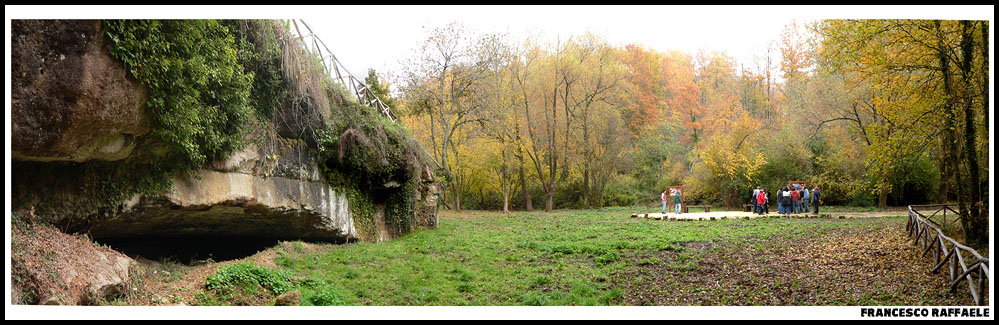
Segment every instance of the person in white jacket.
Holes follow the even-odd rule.
[[[756,202],[758,202],[758,198],[760,191],[761,191],[759,186],[758,186],[753,190],[751,198],[751,202],[753,205],[753,213],[756,214],[761,210],[761,206]]]

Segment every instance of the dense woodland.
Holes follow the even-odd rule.
[[[474,34],[456,22],[433,30],[391,79],[370,71],[368,81],[394,108],[406,126],[441,166],[446,183],[443,204],[450,209],[526,210],[658,204],[659,194],[668,186],[684,185],[687,202],[735,207],[748,203],[752,187],[760,186],[774,191],[791,180],[802,180],[822,190],[823,205],[882,206],[956,201],[972,219],[987,225],[988,137],[988,25],[983,21],[896,20],[826,20],[805,24],[793,23],[752,63],[740,63],[725,53],[702,51],[693,54],[676,51],[661,52],[636,44],[615,47],[599,36],[590,33],[547,43],[536,39],[514,40],[507,34]],[[389,96],[389,79],[399,91]]]

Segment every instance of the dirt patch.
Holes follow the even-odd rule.
[[[84,236],[66,234],[46,225],[36,224],[16,215],[12,223],[11,236],[11,303],[19,304],[94,305],[127,294],[132,286],[134,262],[126,256],[109,248],[96,245]]]
[[[776,236],[765,239],[754,239],[731,243],[687,243],[681,251],[661,251],[632,257],[638,259],[658,259],[661,263],[643,263],[617,279],[627,289],[622,304],[627,305],[768,305],[773,306],[796,305],[974,305],[966,291],[952,294],[947,290],[948,276],[944,273],[931,274],[932,263],[922,258],[919,250],[908,241],[902,225],[878,227],[837,228],[817,236]]]
[[[679,244],[680,246],[686,248],[684,249],[703,250],[710,249],[718,245],[714,242],[685,242]]]
[[[281,257],[280,251],[295,255],[320,253],[326,250],[331,244],[317,244],[297,241],[293,242],[282,241],[273,247],[262,250],[253,255],[242,259],[219,262],[211,262],[189,265],[174,262],[164,261],[138,260],[145,272],[142,279],[143,285],[141,291],[133,293],[124,303],[130,305],[196,305],[200,302],[197,296],[204,285],[207,277],[223,266],[234,264],[244,261],[269,268],[279,268],[274,259]],[[263,300],[260,304],[267,305]]]

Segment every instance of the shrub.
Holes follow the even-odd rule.
[[[217,270],[206,278],[204,289],[218,293],[221,295],[230,294],[236,289],[242,289],[253,292],[255,287],[261,287],[270,291],[275,294],[281,294],[292,289],[291,274],[285,271],[275,270],[245,262],[225,266]]]
[[[322,287],[307,298],[306,298],[309,303],[316,306],[341,306],[347,304],[345,296],[334,287]]]

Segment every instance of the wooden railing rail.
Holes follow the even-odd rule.
[[[357,97],[358,101],[363,105],[378,109],[384,115],[393,122],[397,122],[397,119],[391,111],[390,107],[379,99],[363,80],[357,78],[349,72],[326,45],[312,30],[302,19],[291,21],[298,36],[297,38],[305,49],[321,58],[326,73],[333,79],[342,84]],[[299,28],[299,23],[307,30],[307,34],[302,32]]]
[[[908,208],[909,216],[906,228],[909,236],[922,247],[922,257],[932,253],[935,265],[931,272],[936,273],[946,265],[950,274],[949,290],[956,292],[959,285],[965,282],[974,301],[978,305],[984,305],[988,286],[990,265],[988,258],[983,257],[976,251],[945,235],[938,224],[929,219],[940,213],[951,212],[959,217],[959,213],[949,206],[945,205],[920,206],[914,205]],[[937,208],[934,212],[928,217],[917,210],[921,208]],[[966,256],[976,260],[966,261]]]

